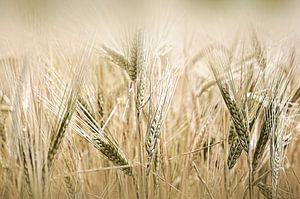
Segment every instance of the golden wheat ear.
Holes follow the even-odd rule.
[[[163,74],[164,78],[165,78],[162,83],[159,94],[157,104],[155,105],[155,109],[153,113],[150,113],[150,119],[148,123],[147,130],[145,138],[145,147],[147,158],[147,167],[146,171],[147,175],[149,175],[151,167],[153,157],[157,149],[157,143],[159,142],[161,129],[163,122],[163,120],[165,116],[168,109],[168,107],[172,98],[174,90],[176,78],[172,77],[171,78],[172,72],[168,70],[165,74]]]
[[[47,160],[47,168],[51,168],[55,156],[61,144],[63,139],[65,136],[67,127],[75,110],[75,106],[77,99],[77,95],[72,91],[68,92],[70,93],[66,93],[66,96],[62,98],[65,99],[62,103],[61,109],[59,112],[58,119],[56,124],[52,131],[51,136],[50,147],[49,145]]]
[[[75,124],[75,132],[91,144],[98,150],[110,161],[116,166],[118,166],[127,176],[132,176],[132,167],[129,163],[129,160],[127,159],[122,151],[113,137],[106,128],[105,124],[101,128],[93,115],[83,106],[79,100],[77,106],[76,110],[78,115],[75,121],[79,124]]]
[[[245,117],[241,109],[236,102],[230,95],[229,91],[219,78],[219,76],[217,70],[214,66],[210,65],[212,67],[210,67],[214,75],[217,82],[218,87],[221,93],[223,99],[226,105],[231,117],[231,119],[233,123],[238,137],[241,145],[248,154],[249,150],[249,134],[247,128],[247,122]]]
[[[275,109],[275,112],[274,110],[274,106],[272,101],[265,110],[265,114],[262,127],[260,133],[259,137],[255,150],[253,158],[252,163],[253,172],[255,172],[262,156],[263,156],[264,150],[271,133],[276,127],[276,122],[277,122],[276,118],[278,118],[278,116]]]
[[[136,63],[133,63],[133,64],[123,55],[119,53],[108,47],[104,46],[102,47],[106,54],[105,55],[106,58],[112,63],[118,66],[127,72],[128,75],[132,81],[135,81],[137,76],[137,67]]]
[[[126,71],[127,71],[130,64],[130,63],[125,57],[125,56],[106,46],[104,46],[102,47],[105,53],[106,53],[105,55],[106,59],[107,59],[111,62],[118,66]]]

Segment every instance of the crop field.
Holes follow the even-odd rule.
[[[185,1],[90,0],[86,1],[72,0],[61,1],[17,0],[10,1],[0,0],[0,198],[6,199],[27,198],[44,198],[171,199],[257,199],[261,198],[276,199],[300,199],[300,52],[299,2],[293,1],[270,0],[240,1],[221,0]]]

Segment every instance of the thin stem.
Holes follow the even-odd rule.
[[[136,105],[136,126],[138,134],[139,148],[139,160],[142,165],[143,165],[144,161],[143,160],[143,139],[140,126],[140,107],[137,107],[137,103],[135,103]],[[142,167],[140,167],[140,174],[142,179],[141,182],[141,186],[143,190],[144,197],[142,198],[146,198],[148,197],[147,188],[147,184],[144,173],[144,168]],[[136,91],[137,94],[137,87],[135,87]]]
[[[205,188],[209,195],[211,199],[214,199],[213,195],[212,195],[210,190],[209,190],[208,186],[205,181],[201,178],[199,171],[195,163],[193,161],[193,166],[197,174],[197,176],[202,183],[204,184]]]
[[[253,171],[252,167],[250,153],[250,149],[247,155],[247,160],[249,171],[248,179],[249,181],[249,199],[252,199],[253,197]]]

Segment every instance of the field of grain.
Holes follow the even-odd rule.
[[[0,1],[0,198],[79,198],[163,199],[208,198],[213,199],[300,198],[300,77],[299,52],[300,30],[298,26],[299,7],[296,1],[262,0],[240,2],[227,0],[211,1],[119,1],[89,0],[85,2],[77,0],[58,1],[18,0],[4,1]]]

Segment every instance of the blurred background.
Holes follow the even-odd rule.
[[[70,35],[76,34],[78,30],[93,31],[103,29],[105,25],[116,23],[121,23],[129,24],[133,22],[129,20],[143,20],[147,17],[152,19],[157,18],[169,20],[178,25],[181,21],[198,22],[198,24],[204,24],[217,25],[219,29],[230,25],[230,22],[242,24],[249,23],[256,23],[262,26],[280,26],[282,30],[286,30],[287,27],[297,29],[299,14],[299,3],[295,0],[187,0],[183,1],[177,0],[155,0],[151,1],[139,0],[84,0],[86,1],[74,0],[0,0],[0,21],[1,35],[5,37],[18,33],[22,34],[32,32],[40,34],[55,34],[59,32],[66,33]],[[200,29],[202,27],[196,26]]]

